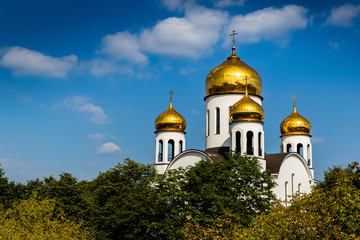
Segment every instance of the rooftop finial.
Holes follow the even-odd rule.
[[[171,89],[169,93],[170,95],[170,107],[172,107],[172,94],[174,93]]]
[[[296,100],[297,96],[294,94],[292,98],[294,99],[294,112],[296,112]]]
[[[233,33],[229,35],[233,37],[232,43],[233,41],[232,51],[232,55],[235,56],[236,55],[235,52],[236,47],[235,46],[235,35],[239,34],[234,31],[236,30],[234,30],[231,32]]]

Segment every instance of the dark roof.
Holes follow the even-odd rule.
[[[266,169],[270,170],[270,171],[272,174],[277,173],[279,173],[280,167],[283,160],[289,153],[277,153],[273,154],[265,154],[266,165]]]
[[[227,158],[227,154],[229,153],[230,149],[229,147],[219,147],[215,148],[209,148],[204,151],[204,152],[210,156],[212,160],[216,161],[217,160],[223,160]]]

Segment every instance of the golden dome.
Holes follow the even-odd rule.
[[[296,96],[294,94],[294,106],[292,114],[287,117],[287,118],[283,120],[280,126],[280,131],[282,135],[282,136],[287,135],[310,135],[311,130],[311,126],[310,122],[298,113],[297,112],[296,108],[295,99]]]
[[[255,70],[240,59],[235,53],[235,46],[232,46],[232,55],[227,58],[228,59],[212,70],[208,75],[206,79],[206,92],[207,96],[212,95],[226,93],[245,93],[245,78],[249,79],[248,80],[248,88],[249,94],[258,95],[258,97],[261,93],[262,85],[262,81],[259,74]]]
[[[254,121],[261,122],[264,118],[264,111],[261,105],[260,105],[253,100],[249,97],[247,88],[246,88],[244,97],[238,101],[238,102],[233,105],[230,111],[230,118],[232,122],[247,121]]]
[[[172,99],[170,99],[170,104],[168,109],[157,117],[155,121],[155,125],[156,131],[179,131],[183,132],[185,130],[186,126],[186,122],[183,116],[173,109],[172,103]]]

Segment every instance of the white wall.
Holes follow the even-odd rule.
[[[205,159],[209,157],[204,153],[198,150],[188,150],[175,157],[175,158],[169,165],[167,169],[167,170],[172,169],[176,169],[180,167],[186,168],[186,167],[190,166],[194,166],[195,164],[203,159]]]
[[[312,168],[312,151],[311,136],[309,135],[301,135],[295,134],[297,135],[287,135],[281,136],[281,141],[280,152],[284,152],[284,154],[287,150],[287,144],[291,144],[292,147],[291,152],[297,152],[297,146],[299,143],[303,145],[303,152],[302,156],[306,161],[307,162],[309,161],[310,165],[309,163],[310,168]]]

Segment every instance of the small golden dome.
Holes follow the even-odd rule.
[[[179,131],[184,132],[184,131],[186,127],[186,122],[183,116],[173,109],[172,103],[172,99],[170,97],[170,104],[168,109],[157,117],[155,121],[155,125],[156,131]],[[170,93],[172,94],[172,90]]]
[[[218,94],[227,93],[245,93],[245,78],[249,79],[248,80],[248,90],[249,94],[257,95],[260,96],[262,87],[262,81],[259,74],[255,70],[240,59],[235,53],[235,47],[233,44],[232,49],[232,55],[227,58],[228,59],[212,70],[208,75],[206,79],[206,92],[207,96]]]
[[[249,97],[247,88],[246,88],[244,97],[238,101],[238,102],[233,105],[230,111],[230,118],[232,122],[247,121],[253,121],[262,122],[264,118],[264,111],[261,105],[260,105],[253,100]]]
[[[280,126],[280,131],[282,135],[282,136],[287,135],[310,135],[311,130],[311,126],[310,122],[298,113],[297,113],[295,100],[296,96],[294,94],[294,106],[292,114],[290,114],[287,118],[283,120]]]

